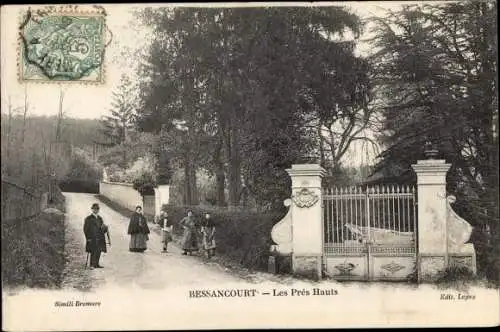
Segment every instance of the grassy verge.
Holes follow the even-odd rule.
[[[62,273],[65,265],[64,246],[64,215],[58,215],[41,213],[34,218],[11,221],[2,221],[2,280],[5,286],[10,287],[23,286],[41,288],[56,288],[60,286],[62,279]],[[64,196],[58,192],[55,204],[58,209],[64,211]]]
[[[469,290],[469,288],[473,286],[477,286],[489,288],[497,288],[496,284],[483,277],[473,274],[468,268],[464,267],[455,266],[451,266],[439,274],[435,282],[436,287],[442,290],[451,289],[465,292]]]

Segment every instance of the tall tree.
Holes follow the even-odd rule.
[[[60,143],[62,136],[63,122],[65,114],[64,107],[63,109],[65,91],[61,88],[60,91],[59,102],[59,106],[56,125],[55,141]]]
[[[344,77],[354,76],[353,82],[364,80],[361,72],[367,69],[353,56],[352,48],[330,54],[333,49],[339,50],[341,45],[331,37],[348,29],[358,31],[360,23],[356,16],[339,7],[317,8],[176,8],[168,10],[145,10],[146,23],[154,27],[155,38],[151,48],[151,55],[145,72],[151,79],[144,82],[142,90],[143,107],[139,116],[143,130],[158,130],[162,124],[170,128],[169,122],[176,118],[185,120],[190,131],[187,138],[193,144],[186,148],[198,157],[194,166],[186,162],[184,166],[193,169],[202,165],[215,173],[220,205],[227,179],[229,205],[238,205],[244,192],[250,193],[263,204],[270,201],[280,201],[288,189],[285,169],[313,149],[310,131],[304,124],[319,108],[299,103],[302,94],[317,94],[317,102],[323,103],[324,112],[337,112],[334,104],[341,101],[325,95],[334,93],[313,80],[319,75],[327,81]],[[336,85],[340,95],[356,96],[345,101],[345,105],[357,103],[356,110],[361,109],[366,93],[361,84]],[[334,71],[343,75],[328,75]]]
[[[131,83],[127,76],[123,74],[119,85],[116,90],[112,94],[112,106],[110,110],[110,115],[102,116],[101,123],[102,127],[101,131],[114,145],[118,145],[127,141],[129,131],[134,128],[135,106],[134,94],[132,92]]]
[[[401,170],[409,170],[411,163],[422,156],[423,144],[429,140],[438,145],[442,157],[451,162],[452,167],[448,175],[448,191],[457,196],[456,208],[471,221],[479,232],[490,229],[498,250],[500,231],[498,203],[499,198],[498,159],[498,114],[496,2],[476,1],[431,5],[406,6],[403,10],[391,13],[386,19],[378,19],[374,46],[380,50],[373,56],[380,96],[385,103],[383,110],[384,126],[381,137],[387,148],[382,154],[378,169],[394,170],[395,166]],[[499,265],[484,257],[494,249],[483,244],[488,241],[476,242],[482,267]],[[498,269],[495,273],[498,279]]]
[[[122,145],[127,144],[129,140],[130,131],[134,129],[135,117],[135,102],[133,93],[131,83],[127,76],[123,74],[119,85],[113,93],[112,107],[110,110],[111,115],[103,116],[101,119],[101,132],[109,142],[103,142],[108,145]],[[127,147],[123,145],[122,153],[122,166],[126,168],[127,160]]]

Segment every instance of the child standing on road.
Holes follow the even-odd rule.
[[[215,224],[211,218],[210,214],[206,212],[205,219],[202,225],[201,232],[203,236],[203,248],[206,252],[208,258],[209,258],[215,255],[216,246],[215,239]]]
[[[169,251],[167,251],[168,243],[172,241],[172,224],[169,218],[168,219],[168,214],[166,210],[164,209],[161,211],[159,223],[162,228],[162,238],[161,242],[163,243],[163,248],[162,253],[165,253]]]

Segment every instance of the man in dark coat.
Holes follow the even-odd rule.
[[[102,252],[107,252],[106,247],[105,235],[107,234],[109,239],[108,227],[104,224],[102,218],[98,214],[99,210],[99,206],[96,202],[91,206],[92,214],[86,217],[84,223],[84,232],[86,239],[86,252],[90,253],[90,268],[100,268],[104,267],[99,264],[99,260]]]

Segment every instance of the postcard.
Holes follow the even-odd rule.
[[[500,241],[498,169],[497,6],[495,1],[198,3],[10,5],[1,7],[1,70],[2,268],[3,330],[12,331],[195,330],[220,329],[434,327],[491,326],[499,325]]]

